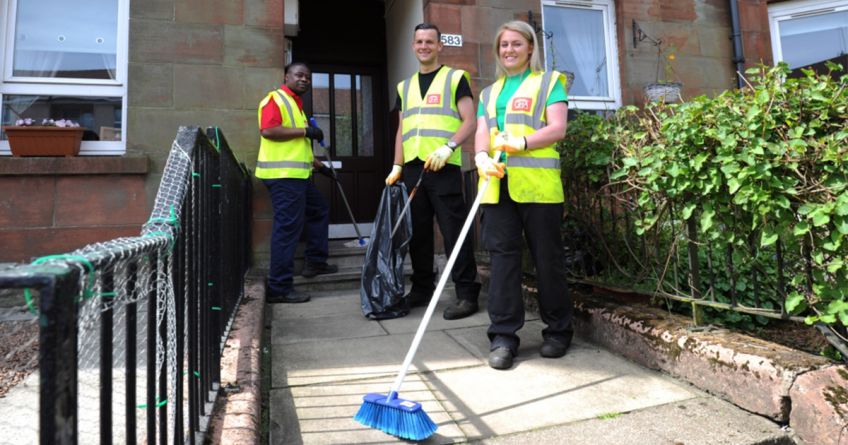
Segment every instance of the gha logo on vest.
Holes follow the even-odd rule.
[[[531,109],[532,99],[528,97],[518,97],[513,99],[512,104],[512,111],[520,111],[529,112]]]
[[[426,104],[430,105],[435,104],[440,104],[441,102],[441,94],[431,94],[426,97]]]

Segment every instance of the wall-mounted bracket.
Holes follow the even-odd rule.
[[[638,43],[642,41],[647,40],[655,46],[661,45],[662,41],[661,39],[656,39],[652,37],[643,31],[634,18],[632,21],[633,47],[636,48]]]

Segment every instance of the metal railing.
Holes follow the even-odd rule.
[[[0,290],[18,289],[38,321],[38,440],[41,444],[112,443],[201,443],[219,386],[222,349],[242,295],[244,275],[249,265],[250,177],[245,167],[238,162],[217,128],[180,127],[170,152],[150,218],[139,236],[93,244],[70,253],[39,258],[31,264],[0,267]]]
[[[785,305],[786,297],[790,284],[786,278],[801,270],[809,277],[803,285],[809,290],[812,285],[810,250],[799,252],[785,252],[779,240],[769,247],[760,247],[760,233],[751,230],[745,237],[746,249],[729,247],[718,252],[708,240],[699,239],[697,211],[689,218],[682,217],[681,210],[669,205],[660,218],[640,235],[636,225],[642,216],[638,212],[638,192],[621,185],[592,183],[587,177],[565,178],[567,218],[564,233],[567,270],[573,280],[625,293],[640,293],[688,305],[695,325],[705,323],[705,309],[731,312],[756,317],[804,322],[806,317],[788,314]],[[836,326],[816,323],[816,327],[835,348],[848,358],[848,345],[845,332]]]

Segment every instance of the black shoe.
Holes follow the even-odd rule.
[[[324,263],[322,264],[317,264],[307,263],[303,269],[301,274],[303,277],[310,278],[314,277],[320,274],[327,274],[334,273],[338,271],[338,267],[336,265]]]
[[[540,356],[547,358],[557,358],[561,357],[565,355],[570,345],[570,342],[567,344],[555,339],[551,338],[545,338],[540,349]]]
[[[461,299],[454,304],[446,308],[443,314],[443,318],[446,320],[452,320],[464,318],[472,315],[478,311],[478,303],[469,300]]]
[[[491,351],[488,358],[488,363],[491,368],[501,370],[505,370],[512,367],[514,355],[510,349],[502,346],[503,347],[498,347]]]
[[[307,294],[298,291],[292,290],[291,292],[285,295],[277,295],[268,293],[265,300],[269,303],[302,303],[310,301],[311,297]]]
[[[427,294],[415,291],[411,291],[403,297],[407,304],[409,308],[424,306],[428,304],[433,294]]]

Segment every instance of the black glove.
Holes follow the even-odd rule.
[[[321,129],[317,127],[310,127],[305,127],[305,137],[310,139],[319,141],[323,141],[324,137],[323,133]]]
[[[335,181],[337,181],[338,180],[333,169],[325,165],[321,165],[318,169],[317,167],[317,172]]]

